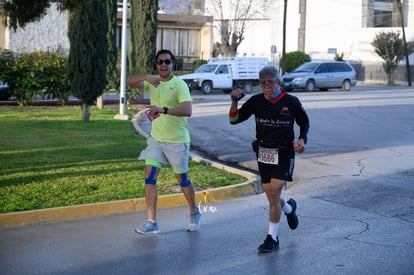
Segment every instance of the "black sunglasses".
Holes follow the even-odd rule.
[[[260,80],[260,85],[263,86],[272,86],[277,82],[274,80],[262,80],[261,82]]]
[[[160,59],[155,63],[158,65],[162,65],[163,63],[167,65],[171,65],[169,64],[173,63],[172,60],[168,59],[164,60]]]

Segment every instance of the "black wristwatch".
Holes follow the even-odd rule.
[[[163,107],[164,111],[164,114],[168,114],[168,107]]]

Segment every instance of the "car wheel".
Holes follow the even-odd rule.
[[[201,89],[202,93],[205,94],[210,94],[212,90],[212,83],[208,81],[204,81],[206,82],[203,82]]]
[[[351,87],[351,84],[349,80],[344,80],[344,81],[341,87],[341,90],[346,91],[350,91]]]
[[[306,82],[305,89],[305,90],[309,92],[313,92],[315,89],[315,82],[313,80],[309,80]]]

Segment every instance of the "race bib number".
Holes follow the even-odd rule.
[[[258,155],[258,161],[262,163],[278,165],[278,148],[264,148],[259,146]]]

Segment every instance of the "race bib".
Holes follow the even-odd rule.
[[[262,163],[278,165],[278,148],[268,148],[260,147],[259,145],[258,156],[258,161]]]

